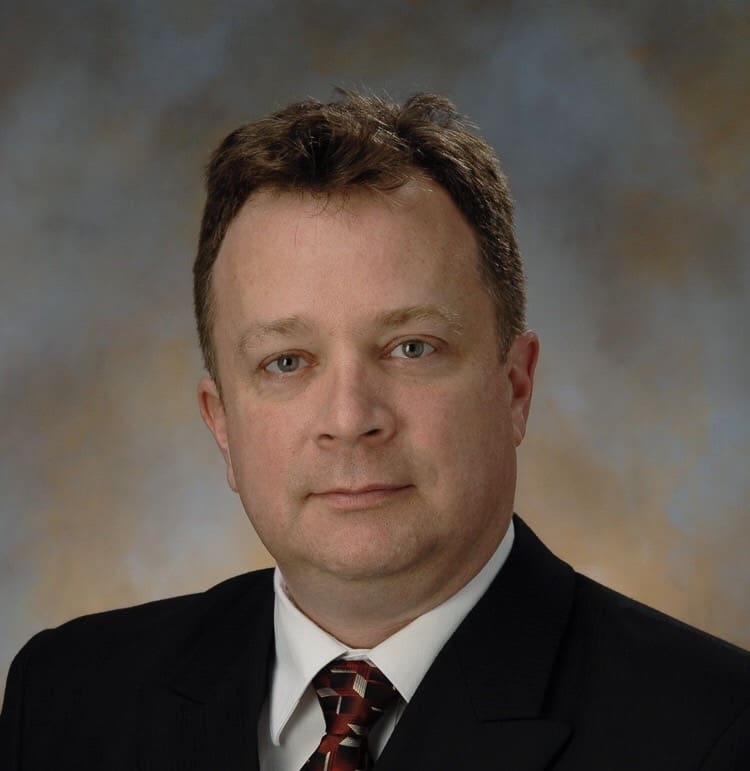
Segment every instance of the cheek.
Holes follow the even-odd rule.
[[[509,411],[501,394],[493,392],[476,383],[473,388],[465,388],[455,392],[435,393],[429,398],[419,400],[419,411],[412,414],[413,436],[418,447],[424,457],[431,459],[439,482],[454,484],[491,475],[504,466],[509,452],[512,448],[512,435]]]
[[[267,489],[278,489],[278,481],[289,466],[294,454],[293,438],[294,434],[288,415],[278,415],[267,410],[260,411],[247,410],[234,417],[229,429],[229,442],[233,467],[240,487],[265,497]]]
[[[270,415],[267,411],[261,416],[248,414],[235,428],[231,445],[232,462],[239,495],[246,513],[260,538],[272,554],[280,553],[284,543],[289,539],[289,527],[296,514],[295,500],[291,491],[295,490],[294,475],[299,472],[298,456],[290,442],[291,433],[283,416]]]

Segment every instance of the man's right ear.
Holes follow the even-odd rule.
[[[210,376],[206,375],[199,382],[197,392],[200,412],[203,420],[213,436],[225,461],[228,484],[234,492],[238,491],[231,459],[227,428],[227,420],[222,398],[215,382]]]

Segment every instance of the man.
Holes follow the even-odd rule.
[[[524,321],[524,287],[506,183],[491,149],[469,131],[448,100],[417,94],[402,107],[347,93],[338,103],[298,103],[232,133],[214,153],[207,174],[208,193],[194,273],[196,316],[207,372],[199,386],[200,411],[226,462],[227,479],[279,568],[238,577],[200,594],[79,619],[34,637],[17,657],[10,673],[0,732],[3,769],[328,769],[457,769],[704,769],[750,769],[750,656],[586,579],[548,552],[513,510],[517,448],[525,434],[539,343]]]

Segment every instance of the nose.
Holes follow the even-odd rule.
[[[365,362],[351,360],[337,364],[331,364],[319,380],[318,402],[314,430],[316,440],[323,448],[341,444],[353,446],[362,443],[369,445],[378,445],[387,441],[395,431],[396,419],[384,375],[374,366],[368,367]]]

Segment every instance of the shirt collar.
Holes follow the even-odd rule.
[[[407,703],[411,698],[441,649],[468,613],[487,589],[504,564],[514,541],[514,529],[512,519],[508,530],[490,559],[475,577],[461,589],[441,604],[419,617],[372,649],[351,649],[319,627],[296,607],[285,590],[283,577],[277,566],[274,575],[275,606],[274,619],[276,656],[273,669],[269,708],[271,741],[277,746],[280,742],[280,736],[306,689],[320,669],[335,658],[368,659],[386,675]]]

